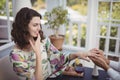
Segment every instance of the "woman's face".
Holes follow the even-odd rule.
[[[40,17],[33,17],[29,24],[28,23],[29,32],[31,37],[37,37],[39,33],[40,29],[41,31],[40,23],[41,25],[40,21]]]

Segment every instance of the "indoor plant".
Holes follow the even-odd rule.
[[[45,15],[45,19],[48,21],[44,24],[46,24],[50,27],[47,27],[51,29],[54,31],[54,35],[50,36],[51,41],[56,48],[60,49],[62,47],[63,40],[64,40],[63,36],[59,35],[59,32],[58,34],[59,30],[58,32],[59,29],[61,25],[68,23],[68,17],[67,16],[68,12],[65,8],[64,10],[61,6],[60,6],[53,8],[50,12],[46,12]],[[57,39],[57,42],[55,42],[55,39]],[[61,44],[61,46],[58,46],[58,44]],[[62,42],[60,42],[61,40]]]

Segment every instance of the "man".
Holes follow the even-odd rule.
[[[103,51],[96,49],[92,49],[91,52],[93,53],[89,58],[98,66],[104,69],[113,80],[120,80],[120,61],[118,62],[113,61],[108,59],[104,56]]]

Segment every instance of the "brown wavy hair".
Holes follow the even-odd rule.
[[[29,31],[28,30],[28,24],[30,23],[30,19],[31,21],[33,17],[40,17],[41,20],[42,16],[36,11],[32,9],[25,7],[23,8],[17,13],[14,21],[12,25],[12,29],[11,33],[12,37],[12,40],[22,49],[29,44],[29,40],[28,39],[30,35]],[[40,32],[41,41],[44,39],[43,32],[41,29]]]

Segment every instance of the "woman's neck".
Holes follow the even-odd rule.
[[[32,51],[32,49],[31,45],[28,45],[21,49],[18,45],[15,45],[15,48],[28,52]]]

